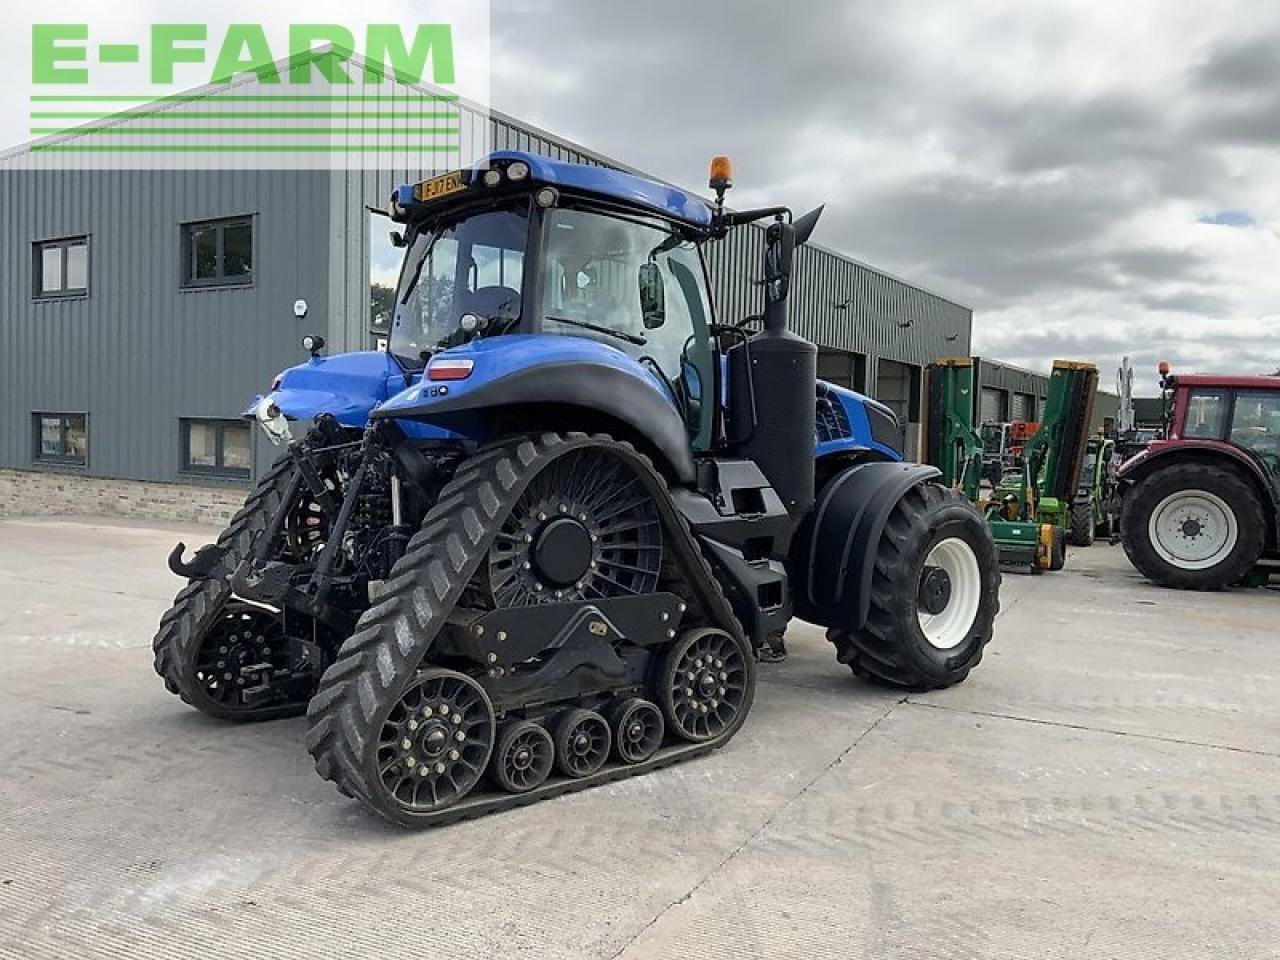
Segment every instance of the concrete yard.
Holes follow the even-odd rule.
[[[791,660],[764,666],[755,708],[742,733],[712,757],[510,813],[417,834],[389,828],[315,776],[302,744],[303,720],[230,727],[201,717],[166,692],[151,668],[151,633],[179,584],[163,563],[175,539],[201,544],[215,531],[88,521],[3,519],[0,531],[0,957],[301,957],[872,958],[1276,958],[1280,947],[1280,594],[1265,590],[1199,596],[1157,589],[1136,576],[1118,547],[1075,549],[1060,575],[1006,575],[996,639],[967,684],[941,693],[906,697],[859,683],[837,664],[819,631],[800,624],[790,632]]]

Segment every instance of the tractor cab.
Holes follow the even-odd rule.
[[[699,447],[709,443],[714,405],[702,400],[715,387],[711,303],[699,242],[711,235],[712,209],[696,198],[627,174],[557,162],[513,151],[490,156],[483,168],[454,172],[399,190],[392,200],[392,218],[407,225],[401,241],[407,249],[396,293],[389,349],[408,374],[417,373],[442,352],[502,336],[541,335],[586,339],[639,363],[674,403]]]

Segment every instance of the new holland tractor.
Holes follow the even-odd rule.
[[[776,659],[793,615],[826,627],[838,659],[859,676],[910,689],[941,688],[965,679],[990,639],[998,602],[996,550],[979,514],[963,496],[936,483],[937,469],[900,462],[894,414],[873,400],[816,380],[816,347],[787,329],[793,251],[808,238],[820,211],[795,220],[784,207],[732,212],[723,206],[728,161],[712,161],[713,202],[628,174],[503,151],[476,166],[398,189],[389,207],[404,254],[388,350],[323,357],[319,337],[305,340],[313,359],[283,372],[251,413],[285,450],[217,541],[185,560],[179,543],[169,565],[189,580],[162,621],[154,644],[156,668],[172,692],[213,717],[249,721],[306,712],[306,743],[319,774],[394,823],[426,826],[637,774],[722,746],[741,728],[753,701],[758,660]],[[764,314],[729,324],[714,317],[703,245],[755,221],[764,221]]]

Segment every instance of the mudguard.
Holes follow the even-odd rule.
[[[474,364],[470,376],[453,382],[432,382],[430,364],[423,382],[398,394],[373,412],[372,419],[393,418],[401,422],[417,420],[450,428],[487,412],[536,404],[573,406],[604,414],[627,425],[643,437],[664,457],[681,483],[692,483],[695,478],[694,463],[686,426],[668,392],[646,368],[622,352],[604,344],[576,336],[551,337],[545,336],[504,336],[445,351],[433,357],[431,362],[469,360]],[[577,427],[567,420],[562,427],[571,431]]]
[[[788,565],[797,616],[812,623],[857,631],[863,627],[868,615],[877,546],[891,511],[910,488],[941,476],[939,469],[926,465],[882,462],[870,462],[856,465],[834,476],[819,493],[814,507],[796,535]]]

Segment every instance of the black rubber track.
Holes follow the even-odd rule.
[[[386,801],[373,779],[377,737],[382,717],[417,673],[437,634],[493,542],[494,537],[522,491],[545,465],[574,448],[602,447],[629,463],[652,493],[670,543],[687,576],[691,614],[728,632],[744,643],[740,626],[682,516],[675,510],[661,475],[633,447],[604,436],[547,434],[506,440],[484,448],[462,464],[392,570],[383,599],[363,614],[353,635],[343,644],[308,707],[306,743],[320,777],[333,781],[342,793],[361,800],[389,821],[410,826],[442,824],[520,805],[536,799],[634,775],[724,744],[737,731],[749,710],[754,683],[754,663],[748,655],[749,688],[736,723],[716,742],[670,747],[642,765],[606,767],[594,775],[577,780],[558,780],[521,795],[476,794],[435,813],[416,813]]]
[[[1092,500],[1074,502],[1070,509],[1070,521],[1069,542],[1076,546],[1091,546],[1094,541],[1096,533],[1096,527],[1094,517],[1094,506]]]
[[[253,710],[230,710],[204,694],[195,675],[195,661],[201,640],[233,594],[231,579],[240,563],[249,556],[253,544],[281,505],[292,474],[292,461],[286,453],[277,460],[263,477],[217,540],[218,545],[229,549],[209,578],[189,581],[176,596],[173,605],[162,617],[153,644],[155,670],[163,679],[167,689],[195,708],[219,719],[239,721],[258,721],[301,714],[306,703],[275,705]]]
[[[963,681],[980,660],[993,632],[993,624],[999,608],[1000,573],[997,553],[980,515],[964,495],[936,483],[922,483],[908,490],[891,512],[877,548],[869,615],[864,630],[856,632],[835,628],[827,630],[828,639],[836,646],[838,661],[847,664],[855,675],[891,686],[920,691],[944,688]],[[945,655],[931,653],[917,623],[915,589],[927,547],[939,529],[957,525],[969,529],[984,582],[973,634],[961,645]]]
[[[1233,468],[1203,463],[1182,462],[1154,469],[1125,493],[1121,518],[1121,538],[1126,554],[1136,569],[1151,581],[1166,587],[1194,590],[1217,590],[1240,582],[1257,562],[1266,544],[1266,531],[1274,519],[1263,505],[1252,484]],[[1204,490],[1221,498],[1235,514],[1238,532],[1236,547],[1222,561],[1210,568],[1191,570],[1180,568],[1162,558],[1150,543],[1149,524],[1151,515],[1162,500],[1174,492]]]

